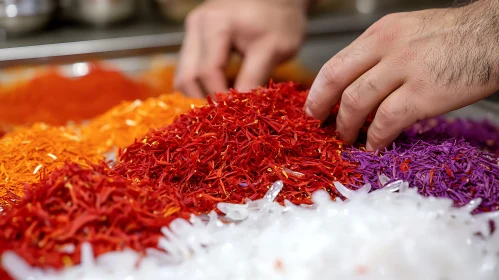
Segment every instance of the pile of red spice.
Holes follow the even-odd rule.
[[[308,91],[300,91],[295,83],[272,83],[266,88],[261,88],[248,93],[240,93],[233,91],[225,95],[218,95],[216,102],[210,100],[208,105],[191,111],[179,117],[169,126],[162,129],[152,131],[141,140],[123,150],[116,171],[129,179],[139,182],[145,179],[156,183],[172,196],[181,198],[178,207],[191,209],[195,213],[206,213],[215,208],[218,202],[242,203],[247,198],[254,200],[262,197],[274,181],[281,180],[286,184],[276,201],[287,199],[294,203],[311,203],[311,194],[318,189],[326,189],[333,198],[340,195],[331,184],[336,180],[349,185],[355,177],[356,166],[341,158],[342,143],[337,137],[333,126],[321,127],[321,123],[306,116],[302,110]]]
[[[0,216],[0,255],[11,249],[33,266],[61,268],[80,262],[81,246],[85,241],[92,244],[94,252],[98,255],[108,252],[130,248],[142,252],[147,248],[157,246],[158,239],[161,235],[160,229],[178,217],[189,218],[189,213],[181,213],[171,202],[178,198],[161,195],[162,189],[146,182],[135,184],[118,175],[104,165],[85,168],[72,162],[55,171],[40,182],[28,186],[23,201]],[[0,279],[8,279],[4,271],[0,268]]]

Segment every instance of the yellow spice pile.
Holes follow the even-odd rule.
[[[60,167],[67,161],[71,161],[86,165],[88,161],[97,163],[103,160],[103,156],[97,152],[97,150],[90,145],[82,142],[76,130],[68,127],[56,127],[47,125],[42,123],[38,123],[29,127],[21,128],[6,135],[0,139],[0,187],[0,206],[7,206],[16,201],[17,198],[22,197],[25,183],[32,183],[38,181],[42,173],[46,173]]]

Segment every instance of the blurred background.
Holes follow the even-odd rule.
[[[15,66],[30,64],[65,63],[95,59],[103,59],[133,57],[161,53],[175,53],[181,44],[183,20],[190,11],[202,2],[201,0],[0,0],[0,67]],[[370,25],[386,13],[433,7],[443,7],[451,5],[452,0],[319,0],[317,6],[311,11],[307,45],[304,49],[305,55],[318,51],[317,57],[305,59],[311,68],[316,69],[329,57],[339,49],[345,46]],[[135,61],[126,71],[138,70],[143,65]]]
[[[10,88],[10,85],[30,80],[43,70],[56,68],[59,74],[67,78],[76,78],[88,75],[96,64],[112,68],[129,77],[140,76],[144,79],[144,73],[150,73],[146,80],[164,92],[172,91],[172,80],[178,51],[181,45],[183,36],[183,21],[188,13],[203,1],[200,0],[0,0],[0,88]],[[279,80],[296,80],[308,85],[313,81],[314,75],[327,60],[351,42],[373,23],[388,13],[436,7],[447,7],[453,5],[451,0],[320,0],[317,6],[310,13],[306,42],[296,58],[291,62],[278,69],[273,78]],[[463,114],[477,118],[482,118],[486,115],[493,119],[498,117],[490,115],[490,103]],[[236,56],[227,73],[233,76],[237,73],[238,61]],[[18,124],[24,124],[22,120],[17,121],[15,113],[11,113],[9,121]],[[0,93],[0,126],[3,118],[1,92]],[[12,101],[8,106],[12,107],[16,103]]]

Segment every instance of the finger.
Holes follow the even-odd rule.
[[[197,82],[197,68],[200,60],[201,52],[201,36],[199,28],[199,19],[195,16],[190,16],[186,22],[186,31],[184,41],[180,51],[180,57],[174,83],[175,89],[182,92],[189,97],[200,98],[204,97],[203,91]]]
[[[421,104],[417,101],[414,94],[413,95],[406,83],[403,86],[399,88],[387,97],[382,103],[376,113],[373,121],[368,129],[366,149],[372,151],[386,147],[391,143],[402,133],[404,129],[415,123],[419,119],[425,117]]]
[[[201,62],[198,69],[200,76],[199,80],[210,95],[218,92],[227,92],[227,81],[225,75],[225,69],[229,59],[231,43],[230,40],[230,32],[229,27],[220,22],[217,26],[212,26],[208,28],[203,28],[202,35],[202,51]]]
[[[403,84],[403,76],[397,73],[392,74],[393,70],[389,64],[383,62],[378,64],[365,73],[345,89],[342,94],[340,108],[336,120],[337,130],[340,134],[347,145],[352,144],[357,138],[359,131],[364,124],[369,114],[377,108],[387,96]]]
[[[274,52],[269,48],[265,47],[262,43],[259,47],[256,46],[247,51],[244,57],[242,64],[241,69],[236,79],[235,88],[240,91],[247,91],[256,88],[260,85],[265,84],[269,79],[272,71],[275,66]]]
[[[324,65],[313,83],[304,108],[306,114],[316,119],[325,120],[329,115],[333,106],[337,104],[345,88],[380,61],[382,54],[375,48],[370,45],[370,40],[364,40],[351,45],[336,55]]]

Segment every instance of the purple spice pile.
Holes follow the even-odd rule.
[[[382,174],[394,180],[407,180],[411,186],[417,186],[421,195],[452,198],[456,203],[456,207],[464,205],[474,198],[482,198],[482,203],[475,213],[499,210],[499,167],[497,158],[492,154],[481,150],[484,146],[497,148],[497,144],[487,145],[487,139],[497,139],[498,133],[492,133],[493,129],[498,129],[489,123],[478,123],[470,121],[449,121],[439,118],[420,123],[411,128],[397,139],[392,148],[383,152],[375,153],[368,152],[355,148],[351,148],[342,154],[343,158],[352,162],[358,162],[360,165],[358,170],[363,177],[350,187],[360,186],[365,182],[370,182],[374,189],[382,188],[379,178]]]
[[[438,117],[419,122],[410,128],[408,132],[412,135],[419,135],[420,139],[431,139],[436,134],[445,134],[454,137],[461,137],[474,146],[479,148],[484,151],[492,153],[499,157],[499,127],[487,120],[479,121],[465,119],[461,119]]]

